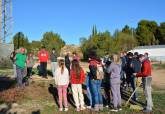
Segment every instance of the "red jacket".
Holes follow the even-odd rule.
[[[42,50],[38,52],[38,57],[40,62],[47,62],[49,57],[48,52],[46,50]]]
[[[82,84],[85,80],[85,74],[83,69],[81,69],[80,75],[80,79],[77,79],[76,76],[75,70],[74,72],[72,68],[70,71],[71,79],[71,84]]]
[[[90,65],[98,66],[96,65],[101,63],[94,59],[91,59],[89,62],[89,66]]]
[[[138,72],[136,76],[139,77],[146,77],[151,76],[151,64],[149,60],[145,60],[142,64],[142,70],[139,74]]]

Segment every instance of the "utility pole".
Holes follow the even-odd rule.
[[[12,0],[0,0],[0,43],[7,43],[9,41],[11,43],[13,43],[12,36],[12,27],[13,23],[12,12]]]
[[[0,43],[2,43],[2,0],[0,0]]]

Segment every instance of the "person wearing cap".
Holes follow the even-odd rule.
[[[142,77],[142,79],[143,87],[146,99],[146,106],[145,106],[143,111],[146,112],[151,112],[152,110],[153,104],[152,99],[151,88],[152,90],[151,86],[152,80],[151,68],[152,70],[151,65],[150,59],[149,61],[145,56],[140,54],[139,57],[139,59],[142,63],[142,68],[140,73],[135,73],[133,74],[137,77]]]
[[[56,75],[54,73],[57,67],[57,54],[54,47],[53,49],[52,47],[52,51],[50,55],[51,67],[52,73],[54,77]]]
[[[47,67],[48,57],[49,59],[48,51],[46,51],[44,46],[42,46],[42,49],[38,52],[38,56],[40,64],[41,72],[40,70],[41,74],[40,75],[44,77],[42,78],[47,78]]]
[[[17,85],[18,87],[22,87],[23,85],[23,77],[26,75],[24,74],[25,72],[24,73],[25,69],[27,57],[25,53],[25,49],[24,48],[20,48],[16,55],[15,59],[16,69],[17,73],[16,71],[17,77]]]

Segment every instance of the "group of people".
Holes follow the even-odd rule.
[[[152,80],[151,73],[151,63],[150,59],[148,55],[148,53],[140,54],[137,53],[139,52],[135,52],[134,54],[131,52],[125,53],[127,52],[121,52],[121,77],[122,83],[121,83],[123,87],[127,87],[125,88],[131,87],[134,93],[132,98],[135,102],[136,101],[138,100],[138,96],[136,91],[136,87],[142,85],[146,99],[146,106],[144,108],[144,112],[151,112],[152,110],[153,104],[152,100],[151,87]],[[142,80],[140,81],[143,83],[139,83],[138,77],[141,77]]]
[[[38,57],[40,64],[39,71],[40,69],[40,74],[43,78],[47,78],[47,63],[50,59],[52,72],[58,92],[59,101],[59,111],[68,111],[67,88],[71,88],[76,108],[77,111],[80,111],[86,109],[85,105],[83,92],[82,85],[85,84],[87,91],[87,95],[89,99],[89,104],[86,108],[91,108],[97,111],[103,111],[103,96],[101,90],[102,86],[107,93],[112,93],[112,100],[113,108],[111,111],[117,112],[121,110],[121,91],[120,93],[121,86],[126,87],[130,87],[131,85],[133,91],[135,91],[136,85],[136,81],[137,77],[142,77],[142,82],[144,91],[146,98],[146,105],[143,111],[148,112],[152,111],[153,103],[152,104],[151,85],[152,80],[151,73],[151,63],[149,59],[147,52],[144,55],[136,53],[126,52],[121,52],[120,55],[116,54],[113,54],[112,58],[105,56],[103,60],[93,53],[89,57],[89,72],[86,73],[80,64],[80,59],[75,52],[71,60],[70,53],[67,53],[65,57],[58,57],[58,56],[54,48],[52,50],[49,57],[48,51],[45,50],[44,46],[38,53]],[[33,53],[29,53],[27,57],[25,48],[21,48],[15,53],[11,53],[11,58],[14,64],[14,68],[16,68],[17,84],[20,88],[23,84],[23,80],[24,72],[25,67],[27,66],[28,76],[30,77],[32,74],[32,68],[34,64]],[[136,101],[137,97],[136,91],[132,99]],[[64,102],[64,107],[62,106]]]

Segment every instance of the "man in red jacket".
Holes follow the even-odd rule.
[[[136,74],[136,73],[134,74],[138,77],[142,77],[142,79],[143,87],[146,99],[146,106],[143,111],[146,112],[151,112],[152,110],[153,104],[152,99],[151,88],[152,90],[151,85],[152,80],[151,73],[151,63],[149,59],[148,59],[143,55],[139,55],[139,59],[142,63],[142,67],[141,72]]]
[[[44,45],[42,48],[38,53],[38,57],[40,64],[41,72],[41,76],[43,76],[43,78],[47,78],[47,67],[48,57],[49,59],[48,51],[46,51]]]

